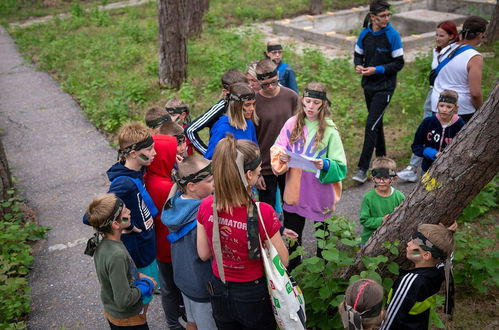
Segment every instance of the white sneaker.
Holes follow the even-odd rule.
[[[417,170],[414,167],[410,166],[409,166],[404,169],[404,170],[397,172],[397,175],[401,181],[416,182],[417,182],[418,178]]]

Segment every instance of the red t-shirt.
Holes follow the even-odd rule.
[[[239,207],[233,209],[232,215],[226,212],[218,212],[219,220],[219,227],[225,276],[227,281],[240,282],[247,282],[256,280],[264,275],[263,263],[261,259],[250,260],[248,256],[247,221],[247,207]],[[212,242],[213,222],[213,196],[209,196],[201,202],[197,218],[199,223],[204,226],[209,242],[212,255],[214,255]],[[271,239],[280,229],[280,223],[274,210],[271,206],[265,203],[260,203],[260,209],[267,232]],[[212,272],[219,278],[218,268],[214,257],[212,260]],[[265,238],[265,233],[259,221],[259,233],[261,238]]]

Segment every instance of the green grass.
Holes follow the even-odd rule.
[[[219,1],[213,1],[205,22],[205,30],[202,35],[188,43],[188,78],[179,91],[159,88],[157,79],[158,51],[157,13],[155,3],[107,12],[94,9],[87,13],[79,12],[66,20],[57,19],[50,23],[11,31],[20,49],[43,70],[49,71],[61,84],[64,90],[72,94],[81,105],[88,118],[99,128],[112,135],[127,119],[142,119],[144,111],[153,106],[161,106],[176,93],[189,104],[194,116],[200,114],[218,100],[220,91],[220,75],[229,68],[245,69],[248,63],[260,59],[264,48],[264,36],[255,29],[230,27],[222,28],[219,21],[213,22],[209,18],[220,14]],[[349,163],[350,174],[355,168],[362,142],[366,111],[359,77],[354,73],[351,59],[326,59],[319,50],[311,49],[304,51],[303,55],[296,55],[291,44],[285,55],[285,60],[296,70],[300,89],[310,81],[317,80],[327,85],[333,102],[333,118],[340,130]],[[422,118],[422,108],[427,91],[427,77],[431,60],[429,55],[418,58],[414,63],[407,64],[399,75],[398,86],[384,118],[389,155],[397,160],[401,168],[405,164],[410,154],[410,144],[415,130]],[[497,79],[498,63],[494,58],[486,58],[484,69],[484,94],[486,97]],[[497,53],[498,42],[489,49]],[[236,0],[231,6],[238,5]]]

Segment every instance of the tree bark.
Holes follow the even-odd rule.
[[[322,13],[323,9],[323,0],[311,0],[310,9],[311,16],[312,15],[318,15]]]
[[[371,256],[386,255],[391,260],[403,265],[406,261],[405,254],[406,244],[416,230],[418,225],[426,223],[433,224],[441,223],[448,226],[456,220],[463,210],[488,182],[492,180],[499,170],[499,83],[494,88],[487,100],[475,114],[468,124],[461,130],[437,159],[422,178],[422,182],[413,190],[405,200],[373,234],[363,249],[359,252],[353,265],[348,268],[341,276],[347,279],[365,269],[361,260],[362,256]],[[382,245],[384,241],[392,241],[401,240],[399,248],[399,256],[392,256]]]
[[[203,15],[208,9],[208,0],[189,0],[190,3],[189,8],[188,17],[189,15],[188,24],[188,38],[195,37],[200,35],[202,31]]]
[[[499,2],[497,2],[495,6],[494,12],[492,16],[491,20],[488,25],[485,33],[484,42],[485,45],[489,45],[496,41],[498,39],[499,29]]]
[[[159,25],[160,45],[159,74],[159,81],[160,85],[177,89],[181,86],[187,75],[187,50],[186,46],[187,38],[187,17],[188,9],[187,1],[169,0],[157,0]]]
[[[12,188],[12,180],[11,175],[2,141],[0,140],[0,200],[6,201],[10,197],[7,193],[8,189]],[[0,206],[0,218],[3,219],[4,214],[4,210],[2,206]]]

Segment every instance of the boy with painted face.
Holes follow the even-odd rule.
[[[165,109],[169,114],[173,122],[177,123],[179,125],[184,129],[188,126],[191,121],[189,114],[189,109],[187,105],[183,101],[176,97],[174,97],[165,104]],[[181,155],[183,157],[188,155],[192,155],[194,150],[193,143],[188,139],[184,136],[184,140],[186,144],[186,148],[185,153]]]
[[[395,161],[386,157],[378,157],[373,161],[372,180],[374,184],[374,188],[367,192],[364,196],[360,211],[360,222],[363,227],[361,239],[361,245],[364,246],[372,234],[393,211],[396,207],[400,205],[405,198],[404,194],[390,185],[398,179],[395,172],[396,166]]]
[[[458,95],[455,91],[449,90],[444,90],[440,95],[438,104],[437,105],[438,113],[433,116],[425,118],[418,128],[415,135],[413,143],[411,147],[414,154],[424,158],[421,167],[425,173],[431,165],[440,155],[444,148],[450,143],[457,133],[461,130],[465,123],[457,114],[458,108]]]
[[[148,329],[145,310],[143,302],[152,296],[153,289],[156,284],[154,279],[138,272],[134,262],[121,241],[122,232],[130,225],[130,211],[121,199],[112,194],[103,194],[94,198],[88,207],[86,214],[90,225],[97,231],[88,242],[85,254],[93,257],[97,275],[101,288],[100,294],[104,309],[104,313],[112,330],[126,326],[128,329]]]
[[[454,291],[450,258],[454,248],[453,232],[449,229],[457,225],[446,228],[442,225],[422,224],[418,228],[412,239],[407,244],[407,258],[414,263],[415,267],[409,271],[401,269],[400,276],[395,282],[388,295],[387,315],[384,321],[382,329],[428,329],[429,323],[430,307],[436,303],[436,295],[445,279],[446,284],[446,300],[444,308],[444,313],[451,314],[453,307],[453,295]]]
[[[168,226],[170,233],[167,237],[171,244],[174,281],[182,293],[188,322],[187,329],[211,330],[217,329],[213,316],[206,283],[212,276],[211,261],[202,261],[199,257],[197,251],[197,215],[201,200],[211,195],[214,189],[211,162],[204,158],[194,155],[185,158],[178,166],[178,170],[173,173],[176,184],[163,208],[161,219],[164,225]]]
[[[277,66],[277,70],[279,79],[279,83],[283,86],[288,88],[294,91],[298,94],[298,88],[296,80],[296,75],[293,69],[286,63],[282,61],[283,48],[279,41],[275,40],[270,40],[272,41],[267,42],[267,49],[264,55],[269,59],[273,61]]]
[[[132,122],[121,127],[118,134],[119,148],[119,161],[106,172],[111,183],[108,191],[114,194],[123,201],[130,211],[130,223],[125,229],[121,238],[136,265],[139,271],[154,278],[159,283],[158,267],[156,260],[156,247],[154,227],[154,218],[158,212],[151,197],[144,186],[143,176],[146,167],[151,164],[156,154],[154,147],[154,142],[149,129],[139,122]]]

